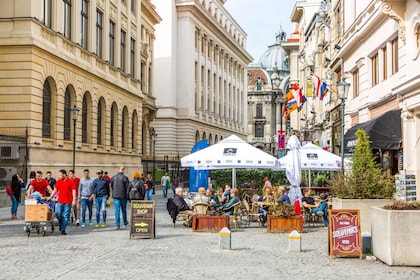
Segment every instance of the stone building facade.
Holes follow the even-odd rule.
[[[157,134],[156,143],[156,160],[161,161],[166,157],[170,159],[189,154],[195,143],[203,139],[207,139],[213,144],[224,138],[233,134],[245,139],[247,134],[247,65],[252,59],[246,50],[246,34],[224,7],[224,0],[175,1],[157,0],[155,4],[159,13],[165,19],[156,29],[156,40],[154,82],[158,108],[157,117],[152,123]]]
[[[151,142],[148,128],[157,111],[152,83],[154,28],[161,20],[150,0],[134,1],[102,0],[57,0],[28,0],[24,1],[13,0],[4,2],[0,11],[0,119],[2,124],[0,134],[4,136],[26,136],[26,145],[19,145],[20,158],[12,160],[2,159],[1,166],[18,166],[18,172],[24,174],[30,170],[50,170],[55,173],[60,169],[71,169],[72,157],[74,146],[76,171],[80,176],[84,168],[108,170],[110,174],[117,172],[119,165],[127,165],[129,171],[141,168],[142,158],[151,154]],[[74,126],[73,107],[79,108],[79,114]]]

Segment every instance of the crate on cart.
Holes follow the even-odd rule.
[[[25,221],[28,222],[46,222],[51,220],[52,218],[52,211],[47,204],[39,204],[35,205],[26,205],[25,217]]]
[[[53,213],[51,207],[51,203],[44,204],[25,204],[25,225],[24,229],[29,237],[32,231],[36,231],[38,235],[41,233],[44,235],[49,227],[53,233],[54,232]]]

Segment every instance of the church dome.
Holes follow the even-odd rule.
[[[289,61],[285,51],[284,50],[281,45],[281,41],[282,42],[286,40],[286,33],[280,28],[280,32],[276,34],[276,42],[268,47],[268,48],[262,55],[259,59],[257,64],[262,68],[268,71],[276,68],[280,71],[284,71],[288,72],[290,69]]]

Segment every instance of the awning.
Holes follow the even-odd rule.
[[[354,150],[356,143],[356,136],[355,134],[358,129],[364,129],[369,137],[371,144],[371,149],[394,150],[399,149],[402,140],[401,117],[401,110],[393,110],[385,113],[379,117],[370,121],[358,124],[349,129],[344,136],[345,148],[347,152]]]

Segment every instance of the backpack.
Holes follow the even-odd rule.
[[[142,180],[140,180],[135,184],[130,184],[131,186],[129,193],[129,199],[132,200],[143,200],[144,198],[144,189],[143,184],[144,184]]]
[[[6,192],[8,196],[12,196],[13,195],[13,191],[11,185],[8,185],[5,190],[6,190]]]

